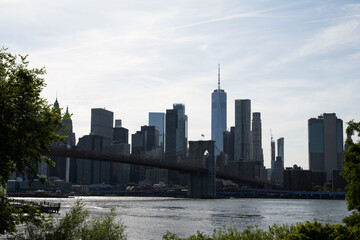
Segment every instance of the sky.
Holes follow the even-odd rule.
[[[173,103],[184,103],[188,117],[189,141],[201,140],[201,134],[205,134],[204,141],[211,138],[211,94],[217,87],[217,66],[221,64],[221,88],[227,92],[227,127],[234,126],[234,99],[251,99],[251,112],[261,112],[262,126],[262,140],[265,166],[270,168],[270,128],[274,139],[285,137],[284,163],[286,167],[296,164],[308,170],[308,138],[307,121],[324,113],[334,113],[344,121],[344,131],[349,120],[360,121],[360,1],[303,1],[267,0],[262,1],[222,0],[192,0],[174,1],[168,0],[140,1],[106,0],[98,1],[0,0],[0,46],[7,47],[9,52],[24,55],[29,54],[30,67],[45,67],[47,73],[44,78],[47,85],[41,95],[52,104],[57,98],[61,107],[69,106],[77,139],[90,132],[91,108],[104,108],[114,112],[114,119],[122,119],[123,127],[128,128],[130,135],[139,130],[142,125],[148,125],[148,112],[164,112],[172,107]]]

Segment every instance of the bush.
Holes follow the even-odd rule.
[[[115,219],[116,214],[115,209],[111,209],[110,213],[104,216],[89,218],[89,212],[83,208],[83,203],[80,201],[76,201],[74,205],[66,215],[59,220],[56,220],[51,217],[40,225],[28,224],[26,227],[25,233],[17,235],[12,239],[21,240],[29,239],[34,240],[100,240],[119,240],[126,239],[125,226],[120,222],[116,222]]]
[[[168,232],[162,238],[166,240],[302,240],[306,239],[311,240],[311,239],[322,240],[334,239],[339,240],[355,240],[360,239],[360,228],[357,226],[351,226],[338,224],[336,225],[326,224],[324,225],[316,221],[312,222],[299,223],[295,225],[284,225],[280,226],[276,224],[269,227],[268,231],[260,229],[256,226],[248,227],[242,232],[233,227],[228,228],[224,227],[218,229],[210,236],[198,231],[198,233],[187,238],[181,238],[174,234]]]

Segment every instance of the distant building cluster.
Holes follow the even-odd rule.
[[[343,166],[343,122],[333,113],[325,113],[317,118],[308,119],[308,135],[309,171],[295,165],[291,168],[284,169],[285,153],[284,137],[278,138],[276,143],[272,135],[270,140],[271,162],[271,169],[265,169],[262,141],[262,125],[260,112],[251,112],[251,99],[235,99],[235,126],[227,127],[227,94],[220,86],[220,65],[218,71],[218,86],[211,95],[211,139],[214,143],[205,145],[213,147],[212,151],[216,157],[216,168],[224,172],[249,178],[269,181],[279,188],[288,190],[305,191],[311,191],[316,186],[321,186],[330,181],[335,189],[344,189],[345,184],[339,173]],[[197,156],[200,148],[206,146],[200,142],[191,142],[189,149],[188,132],[188,117],[185,111],[185,104],[175,103],[172,108],[162,112],[149,112],[148,125],[141,126],[139,130],[131,134],[131,144],[129,144],[129,130],[123,126],[121,119],[114,119],[114,112],[101,108],[91,108],[91,117],[90,134],[81,137],[76,144],[71,118],[67,107],[63,121],[64,131],[57,133],[66,137],[66,141],[53,145],[71,148],[75,147],[92,151],[117,154],[142,158],[154,158],[176,163],[199,165],[203,156]],[[175,185],[186,186],[189,180],[185,175],[173,170],[167,170],[129,164],[105,162],[96,160],[62,158],[63,157],[52,157],[55,167],[40,164],[39,169],[41,176],[51,177],[57,188],[65,192],[70,191],[69,184],[73,184],[75,188],[88,190],[88,186],[125,186],[131,184],[155,184],[175,186]],[[25,177],[15,173],[9,183],[9,192],[30,189]],[[57,98],[53,106],[60,110]],[[34,188],[45,189],[44,185],[38,184]]]

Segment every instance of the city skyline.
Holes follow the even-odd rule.
[[[304,1],[294,2],[282,1],[260,2],[216,1],[176,2],[171,5],[166,1],[132,3],[105,1],[100,4],[77,1],[48,2],[2,1],[0,11],[0,30],[3,34],[0,44],[13,53],[29,54],[30,67],[46,67],[47,73],[44,77],[47,86],[42,94],[51,105],[57,97],[64,112],[67,105],[71,114],[76,140],[90,132],[91,108],[106,108],[114,113],[114,119],[122,119],[122,125],[129,130],[129,136],[142,126],[148,124],[148,112],[165,112],[175,103],[185,103],[188,119],[188,136],[191,141],[200,140],[203,133],[206,140],[211,138],[211,94],[217,85],[217,64],[221,63],[221,83],[227,94],[227,128],[235,125],[235,99],[251,99],[251,112],[260,112],[262,124],[262,144],[265,167],[270,168],[270,128],[275,139],[282,137],[286,138],[284,167],[296,164],[308,170],[308,149],[307,120],[323,113],[334,113],[344,121],[344,131],[350,119],[360,120],[360,113],[356,108],[356,103],[360,101],[360,70],[360,4],[356,1]]]

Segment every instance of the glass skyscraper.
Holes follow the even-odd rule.
[[[165,128],[165,113],[157,112],[150,112],[149,115],[149,121],[148,125],[150,126],[154,126],[158,129],[159,133],[159,147],[160,145],[163,149],[164,151],[165,141],[165,136],[164,132]]]
[[[223,147],[223,132],[226,131],[227,127],[227,96],[226,92],[222,89],[220,89],[220,67],[219,65],[218,72],[218,88],[214,90],[212,94],[211,117],[211,140],[215,140],[215,156],[220,154],[220,152],[224,150]]]
[[[308,120],[309,165],[310,170],[315,171],[322,171],[327,173],[327,179],[331,181],[331,175],[333,170],[341,170],[343,165],[343,124],[342,120],[337,118],[335,113],[325,113],[317,118],[312,118]]]

